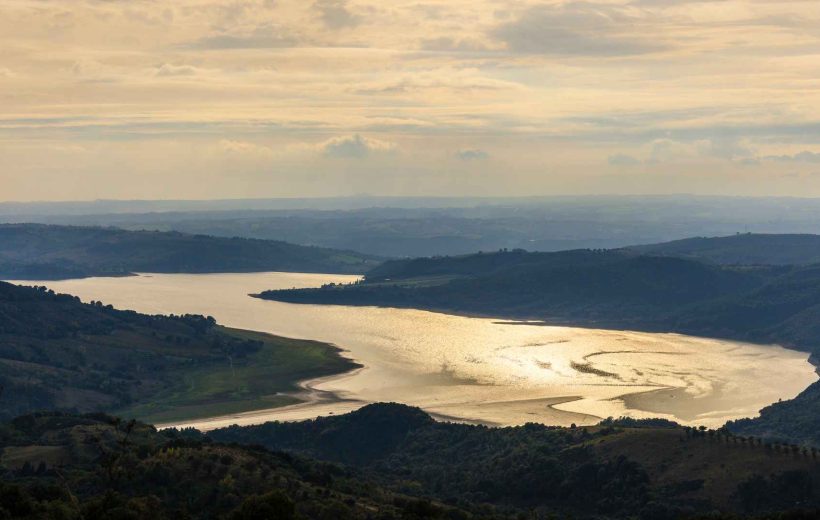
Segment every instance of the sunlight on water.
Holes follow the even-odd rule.
[[[781,348],[669,334],[658,334],[505,323],[490,319],[462,317],[414,310],[360,307],[297,305],[259,300],[246,295],[267,289],[317,286],[329,282],[355,281],[354,276],[287,273],[195,275],[144,275],[137,277],[35,282],[59,291],[146,313],[195,313],[211,315],[224,325],[328,342],[342,347],[366,369],[311,384],[314,389],[333,392],[350,401],[337,403],[322,402],[190,424],[205,428],[234,423],[256,423],[274,419],[300,419],[347,411],[369,401],[395,401],[419,406],[440,416],[498,424],[520,424],[526,422],[591,424],[606,416],[665,417],[689,424],[719,425],[729,419],[756,415],[759,409],[780,399],[792,398],[817,379],[806,354]]]

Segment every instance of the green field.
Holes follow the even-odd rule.
[[[240,361],[206,365],[180,369],[172,376],[179,383],[151,397],[151,403],[142,403],[115,411],[116,415],[135,418],[154,423],[166,423],[284,406],[300,402],[299,398],[293,394],[299,390],[298,382],[306,380],[341,373],[356,368],[357,364],[339,355],[339,350],[331,345],[314,341],[289,339],[256,332],[220,327],[220,331],[233,337],[263,342],[262,348]]]

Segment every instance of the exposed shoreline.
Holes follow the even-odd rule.
[[[341,378],[354,375],[366,367],[360,365],[340,373],[305,380],[298,382],[301,391],[282,394],[302,401],[294,404],[202,418],[154,424],[157,429],[193,427],[201,431],[208,431],[230,425],[241,425],[260,424],[260,418],[266,418],[270,421],[278,420],[291,421],[307,420],[316,415],[310,412],[303,415],[308,409],[319,407],[329,410],[329,415],[335,415],[335,407],[344,413],[355,410],[369,403],[364,401],[342,397],[336,392],[320,390],[314,386]],[[345,351],[333,345],[325,344],[338,349],[341,353]]]
[[[727,341],[734,341],[763,346],[777,346],[809,355],[808,361],[816,368],[816,372],[820,377],[820,355],[813,354],[808,348],[787,342],[769,342],[747,338],[739,338],[735,336],[705,335],[692,332],[677,330],[672,330],[659,324],[655,325],[649,324],[642,326],[637,322],[630,324],[635,326],[625,326],[623,322],[587,319],[545,318],[536,314],[522,313],[514,313],[503,315],[461,310],[444,307],[421,307],[394,305],[383,305],[348,303],[327,303],[307,301],[291,301],[284,299],[277,299],[266,297],[261,293],[253,293],[248,296],[264,300],[300,305],[315,305],[349,307],[367,307],[393,309],[408,309],[461,317],[493,320],[497,324],[509,325],[567,327],[594,330],[604,330],[620,332],[633,332],[667,334],[677,334],[697,338]]]
[[[504,325],[504,318],[442,309],[432,311],[419,309],[406,314],[377,310],[377,306],[289,305],[264,305],[264,300],[247,297],[262,287],[325,283],[321,277],[223,275],[165,275],[156,273],[142,277],[61,284],[60,290],[146,313],[196,313],[213,316],[229,327],[303,341],[308,340],[333,348],[334,354],[366,366],[351,369],[341,363],[331,364],[332,371],[317,373],[276,370],[267,376],[291,380],[290,386],[263,393],[253,388],[248,390],[261,399],[234,407],[213,408],[210,413],[157,416],[151,421],[161,427],[192,426],[206,430],[237,423],[251,424],[274,420],[295,421],[351,411],[369,402],[403,402],[423,409],[443,420],[510,425],[531,422],[560,425],[597,423],[602,417],[628,414],[622,402],[606,403],[611,397],[646,390],[641,378],[623,382],[599,380],[606,376],[591,372],[580,375],[587,387],[614,387],[581,393],[570,382],[574,369],[571,365],[572,352],[623,351],[601,342],[628,340],[633,336],[621,327],[602,329],[599,323],[574,328],[592,330],[592,335],[581,330],[561,332],[568,324],[557,320],[513,321],[508,325],[533,325],[530,331]],[[524,339],[529,335],[546,338],[539,354],[527,349],[510,354],[527,362],[539,384],[520,388],[514,382],[519,369],[502,361],[503,379],[482,378],[481,364],[506,356],[496,351],[534,346],[527,343],[507,342],[503,334]],[[665,338],[640,337],[638,346],[648,341],[682,345],[683,350],[693,353],[698,342],[671,333]],[[563,338],[568,333],[590,343],[552,347],[549,338]],[[561,363],[557,368],[541,367],[536,356],[549,356],[553,347]],[[448,355],[470,364],[464,374],[448,371]],[[815,378],[814,367],[806,366],[804,356],[787,355],[795,364],[804,363],[797,371]],[[756,410],[777,400],[777,396],[770,400],[750,399]],[[402,364],[405,355],[408,362],[420,363],[416,372]],[[663,354],[644,347],[637,347],[636,353]],[[539,331],[535,325],[554,326],[555,331]],[[797,385],[791,384],[788,397],[798,394]],[[462,316],[481,317],[474,322],[457,317]],[[581,395],[590,401],[566,398]],[[323,321],[302,321],[303,316]],[[742,413],[754,414],[747,405]],[[619,361],[628,368],[631,362]],[[477,359],[470,352],[481,353]],[[671,386],[677,386],[672,375]]]
[[[241,425],[257,424],[269,421],[281,421],[285,422],[309,420],[316,417],[351,412],[371,402],[345,397],[334,391],[317,389],[320,385],[353,376],[369,367],[350,355],[350,351],[330,343],[320,342],[358,366],[339,373],[303,380],[297,383],[301,390],[297,392],[282,394],[302,401],[294,404],[202,418],[156,424],[157,429],[194,427],[202,432],[236,424]],[[514,318],[463,312],[454,312],[442,310],[419,309],[411,307],[361,306],[419,310],[446,315],[494,320],[499,324],[566,327],[574,327],[601,330],[600,326],[572,324],[560,321],[526,319],[518,320]],[[667,415],[654,409],[655,405],[646,402],[649,396],[666,393],[678,395],[684,392],[685,388],[665,387],[624,394],[615,398],[622,401],[626,409]],[[546,407],[557,415],[576,418],[579,422],[586,423],[590,420],[599,421],[604,419],[590,414],[564,410],[557,407],[583,399],[577,396],[556,396],[544,399],[520,400],[521,403],[543,400]],[[491,427],[503,426],[499,423],[463,416],[452,415],[438,411],[433,407],[423,409],[438,421],[485,425]],[[690,335],[661,330],[653,331],[613,328],[606,328],[611,331]],[[808,360],[815,368],[816,373],[820,376],[820,358],[810,354]],[[778,345],[799,352],[807,352],[792,346]],[[519,401],[511,401],[507,405],[516,405]],[[487,406],[504,404],[489,402]],[[762,346],[774,346],[777,344],[758,344]],[[725,339],[698,336],[707,339]]]

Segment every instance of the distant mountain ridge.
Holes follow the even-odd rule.
[[[697,237],[656,244],[641,245],[624,248],[625,250],[641,254],[649,254],[680,257],[727,265],[807,265],[820,263],[820,235],[810,234],[761,234],[745,233],[721,237]]]
[[[317,272],[348,274],[360,274],[377,265],[380,260],[374,256],[324,248],[295,245],[279,241],[238,238],[226,238],[185,234],[177,232],[130,231],[114,228],[61,226],[33,224],[0,224],[0,279],[61,279],[94,276],[122,276],[137,272],[185,273],[280,271]]]

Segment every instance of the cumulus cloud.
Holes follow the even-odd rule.
[[[469,161],[484,160],[489,158],[489,154],[485,151],[480,149],[462,149],[456,152],[456,156],[460,159],[465,161]]]
[[[314,3],[314,7],[319,13],[319,17],[327,28],[337,29],[358,26],[361,20],[360,17],[354,14],[348,9],[346,0],[318,0]]]
[[[621,56],[651,53],[664,49],[664,45],[658,41],[657,35],[650,38],[644,37],[634,28],[643,20],[624,7],[615,5],[576,2],[558,5],[540,5],[529,8],[513,21],[505,22],[496,27],[492,34],[504,42],[511,51],[523,53],[587,56]]]
[[[320,144],[319,148],[326,157],[337,158],[355,158],[359,159],[364,158],[374,153],[388,153],[396,151],[398,146],[394,143],[366,137],[357,134],[352,135],[336,137],[324,142]]]

